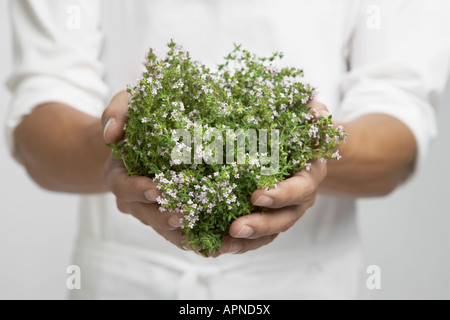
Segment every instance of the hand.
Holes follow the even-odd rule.
[[[104,166],[102,174],[102,180],[107,189],[115,195],[118,209],[123,213],[130,214],[137,219],[146,225],[151,227],[169,241],[178,247],[187,250],[191,248],[180,246],[185,240],[179,229],[181,225],[179,222],[181,216],[174,213],[170,214],[164,213],[163,215],[159,210],[159,206],[156,202],[156,198],[161,194],[153,180],[147,177],[137,176],[127,176],[127,170],[121,161],[110,156]],[[113,143],[123,137],[123,127],[127,120],[128,102],[129,95],[125,92],[119,92],[113,99],[102,115],[103,134],[105,142],[109,144]]]
[[[235,253],[242,253],[253,250],[268,244],[276,238],[280,232],[284,232],[291,228],[315,202],[318,188],[321,183],[327,175],[327,167],[326,163],[319,160],[312,164],[310,172],[305,170],[297,173],[292,177],[284,181],[277,184],[277,188],[273,188],[267,191],[262,189],[257,190],[252,194],[251,198],[252,204],[271,209],[264,214],[256,213],[245,216],[239,218],[233,222],[230,228],[230,236],[226,237],[225,244],[221,249],[222,252]],[[313,101],[308,105],[314,114],[328,117],[329,114],[326,106],[316,101]]]
[[[326,175],[326,164],[320,161],[311,165],[311,171],[303,171],[278,184],[276,189],[255,191],[251,198],[253,204],[273,209],[264,214],[254,213],[240,218],[233,222],[230,229],[230,236],[225,237],[224,242],[220,252],[212,256],[216,257],[225,253],[242,253],[259,248],[273,241],[279,233],[287,230],[314,204],[318,186]],[[138,176],[131,177],[127,176],[127,171],[121,160],[114,159],[111,157],[105,165],[103,172],[103,181],[107,188],[116,196],[117,206],[121,212],[130,214],[145,224],[151,227],[169,241],[178,247],[187,250],[191,250],[190,246],[181,247],[181,243],[186,242],[179,229],[181,215],[171,214],[161,214],[156,199],[160,194],[155,184],[150,178]],[[104,139],[107,144],[123,138],[123,127],[127,119],[128,93],[122,92],[114,97],[102,116],[102,124],[104,128]],[[312,102],[311,107],[321,114],[327,117],[327,110],[324,105]]]

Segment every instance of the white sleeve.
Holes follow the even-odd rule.
[[[423,164],[431,141],[437,133],[435,108],[441,94],[445,87],[450,69],[450,20],[447,16],[450,12],[450,1],[446,0],[372,0],[370,1],[361,1],[361,12],[350,44],[349,57],[349,70],[342,83],[342,92],[343,98],[339,114],[339,121],[349,121],[368,113],[382,113],[394,116],[406,124],[415,136],[418,148],[416,169]]]
[[[100,1],[86,0],[69,1],[65,0],[11,0],[10,4],[14,51],[14,63],[13,72],[7,84],[13,95],[6,123],[6,135],[12,155],[17,158],[14,148],[13,133],[14,128],[20,123],[24,116],[30,113],[38,105],[47,102],[57,102],[66,104],[88,114],[95,116],[101,115],[107,93],[107,87],[103,80],[103,67],[99,60],[102,43],[102,34],[100,28]]]

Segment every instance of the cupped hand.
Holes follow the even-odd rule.
[[[156,200],[161,194],[153,180],[147,177],[139,176],[128,176],[127,171],[121,159],[116,159],[111,155],[103,167],[102,180],[107,189],[115,195],[117,206],[120,212],[129,214],[140,221],[144,224],[152,228],[166,239],[178,247],[187,250],[191,248],[180,246],[185,240],[179,228],[181,215],[174,213],[169,214],[160,212],[158,204]],[[115,96],[102,115],[102,123],[104,130],[103,134],[105,143],[110,144],[123,138],[124,133],[123,128],[128,118],[128,101],[129,97],[128,93],[122,91]]]
[[[311,170],[297,173],[292,177],[282,182],[278,183],[276,188],[268,190],[259,189],[252,194],[251,200],[254,205],[269,208],[265,214],[255,213],[238,218],[231,225],[229,235],[224,238],[224,244],[219,252],[209,256],[217,257],[222,254],[231,253],[242,253],[256,249],[268,244],[274,240],[278,234],[291,228],[315,202],[318,188],[327,173],[326,163],[318,161],[311,165]],[[179,248],[186,250],[193,250],[188,246],[181,246],[186,240],[182,235],[180,229],[180,222],[181,214],[173,213],[169,214],[160,212],[156,199],[161,194],[151,178],[139,176],[127,176],[127,170],[121,160],[115,159],[111,156],[104,166],[103,173],[103,181],[105,185],[116,197],[117,206],[120,211],[131,215],[146,225],[150,226],[167,240]],[[114,97],[102,115],[102,123],[104,130],[104,140],[108,145],[121,139],[124,133],[123,128],[127,120],[129,94],[125,92],[120,92]],[[316,115],[328,116],[328,109],[322,104],[313,100],[309,105]],[[200,248],[196,249],[197,254]]]
[[[226,253],[243,253],[257,249],[272,242],[280,233],[289,230],[304,214],[315,202],[319,186],[327,174],[327,167],[326,163],[319,160],[312,164],[310,170],[304,170],[295,174],[294,176],[282,182],[279,182],[276,187],[269,190],[260,189],[255,191],[251,197],[251,201],[254,205],[269,208],[264,214],[256,213],[240,217],[231,224],[229,235],[225,240],[225,245],[221,247],[221,252]],[[329,113],[327,107],[321,103],[316,101],[312,101],[308,105],[315,116],[321,116],[328,117]]]
[[[304,171],[296,173],[293,177],[278,183],[276,187],[269,190],[259,189],[252,194],[251,200],[254,205],[269,208],[264,214],[258,213],[253,213],[239,218],[233,222],[230,228],[230,236],[226,237],[225,245],[221,248],[221,252],[226,253],[242,253],[253,250],[268,244],[274,240],[280,232],[284,232],[291,228],[315,202],[318,188],[321,182],[325,177],[327,172],[327,168],[325,163],[319,160],[312,164],[310,171]]]

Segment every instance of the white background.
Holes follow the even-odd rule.
[[[381,266],[381,290],[368,291],[369,297],[375,299],[450,299],[450,212],[449,208],[450,192],[450,90],[447,91],[439,108],[439,121],[440,135],[433,145],[426,166],[412,182],[387,198],[359,201],[361,233],[364,241],[367,264]],[[66,299],[66,269],[69,265],[77,226],[77,196],[51,193],[39,189],[27,176],[25,170],[13,161],[7,151],[3,129],[0,135],[0,299]],[[0,1],[0,38],[1,42],[0,59],[0,121],[3,126],[10,97],[4,85],[11,68],[10,29],[8,23],[7,1]]]

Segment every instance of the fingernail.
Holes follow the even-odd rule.
[[[156,200],[158,197],[158,195],[155,190],[151,189],[149,190],[147,190],[144,194],[145,197],[148,201],[152,202],[156,202]]]
[[[227,253],[231,254],[235,254],[240,252],[242,249],[242,244],[241,244],[237,242],[236,242],[232,244],[230,249]]]
[[[169,225],[175,228],[178,228],[182,226],[182,224],[179,217],[175,215],[174,215],[170,217],[168,221]]]
[[[105,137],[106,133],[106,132],[111,126],[112,125],[114,124],[115,120],[114,118],[110,118],[106,123],[105,128],[104,126],[103,136],[106,141]]]
[[[250,237],[253,233],[254,232],[252,228],[246,225],[244,225],[239,232],[235,237],[236,238],[246,238]]]
[[[264,207],[268,207],[272,205],[273,203],[273,199],[269,197],[265,196],[261,196],[255,201],[254,205]]]

